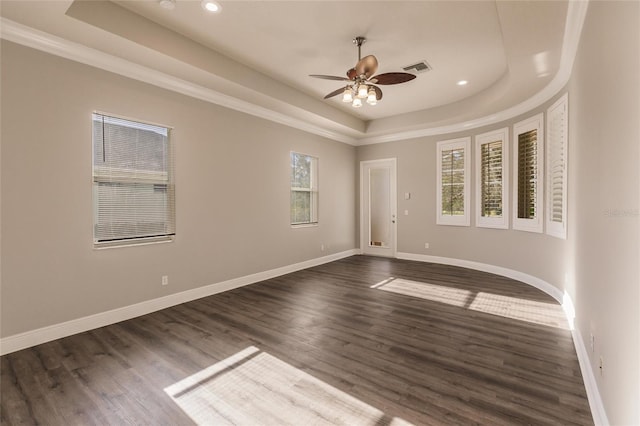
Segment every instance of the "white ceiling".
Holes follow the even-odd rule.
[[[202,9],[199,1],[178,0],[174,10],[162,9],[156,0],[100,2],[92,1],[5,1],[0,2],[0,13],[4,18],[180,78],[260,106],[284,113],[357,138],[456,121],[470,120],[507,109],[533,96],[550,83],[559,69],[568,8],[566,1],[283,1],[220,1],[223,7],[220,14],[209,14]],[[381,86],[385,96],[378,105],[356,109],[340,101],[340,95],[325,101],[324,95],[340,87],[343,83],[310,78],[309,74],[342,75],[357,62],[357,49],[351,40],[356,36],[366,36],[362,54],[375,54],[380,64],[378,73],[402,71],[402,67],[425,60],[434,68],[403,85]],[[468,86],[456,85],[458,80],[469,80]]]

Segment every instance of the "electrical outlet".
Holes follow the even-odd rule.
[[[426,248],[424,249],[429,249],[430,246],[429,243],[425,243],[424,247]]]
[[[595,337],[593,333],[591,333],[590,336],[590,346],[592,353],[594,352],[595,348]]]
[[[165,286],[169,284],[168,276],[166,275],[164,276],[162,276],[161,282],[163,286]]]
[[[325,249],[325,245],[323,244],[322,243],[320,247],[321,251],[324,251]]]

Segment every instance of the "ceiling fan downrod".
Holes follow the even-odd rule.
[[[361,47],[364,42],[366,42],[366,38],[362,36],[358,36],[353,39],[353,43],[357,45],[358,49],[358,61],[362,60],[361,59]]]

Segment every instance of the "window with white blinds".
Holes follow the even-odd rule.
[[[514,162],[516,169],[514,173],[514,200],[513,229],[534,232],[542,232],[543,223],[542,219],[543,213],[544,140],[543,135],[543,115],[539,114],[514,125]]]
[[[470,137],[437,142],[437,213],[436,220],[437,224],[446,225],[470,226],[469,202],[470,196],[469,182],[470,166],[469,162],[470,144]]]
[[[568,131],[568,95],[566,93],[547,110],[547,199],[546,230],[547,234],[560,238],[566,239],[567,233],[567,165]]]
[[[476,167],[475,171],[476,199],[476,226],[492,228],[508,229],[508,189],[507,184],[508,168],[508,127],[476,136]]]
[[[138,122],[102,114],[94,113],[92,117],[93,125],[93,191],[94,213],[94,246],[99,247],[125,245],[135,243],[170,240],[175,234],[175,193],[173,175],[173,161],[169,135],[171,130],[166,127]]]
[[[290,215],[291,225],[306,225],[318,223],[318,159],[312,156],[291,152],[290,156],[291,176],[290,182],[291,186],[290,207]]]

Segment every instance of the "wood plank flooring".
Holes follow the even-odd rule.
[[[114,425],[137,424],[159,425],[224,424],[264,425],[357,424],[376,426],[409,424],[424,425],[480,424],[495,425],[593,425],[572,339],[556,301],[533,287],[499,276],[451,266],[363,256],[355,256],[170,308],[152,314],[26,349],[1,357],[1,425]]]

